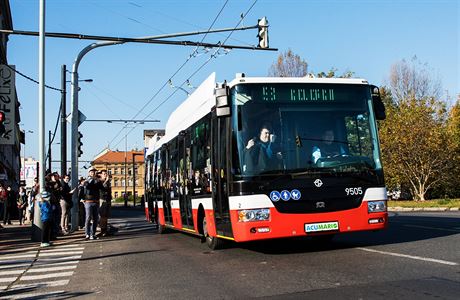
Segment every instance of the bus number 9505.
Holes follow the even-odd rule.
[[[355,187],[353,188],[345,188],[345,191],[348,197],[349,196],[357,195],[361,195],[363,194],[362,187]]]

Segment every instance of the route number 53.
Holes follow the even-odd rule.
[[[362,187],[356,187],[354,188],[345,188],[345,192],[347,193],[347,196],[360,195],[362,195],[363,194]]]

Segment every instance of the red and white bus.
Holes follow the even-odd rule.
[[[386,202],[387,198],[380,155],[376,119],[385,119],[385,110],[376,87],[361,79],[247,77],[239,73],[232,82],[216,85],[215,74],[211,74],[169,117],[163,137],[154,140],[146,153],[146,213],[158,222],[158,230],[161,234],[168,228],[200,235],[212,249],[220,247],[225,240],[240,242],[267,239],[306,236],[327,239],[338,233],[384,229],[388,221]]]

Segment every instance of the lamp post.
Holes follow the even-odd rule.
[[[135,169],[136,164],[135,160],[135,156],[143,156],[143,154],[139,153],[134,153],[133,151],[132,155],[133,167],[132,165],[133,171],[133,204],[134,208],[136,204],[136,167]]]

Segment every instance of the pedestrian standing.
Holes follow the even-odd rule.
[[[19,193],[17,201],[18,213],[19,224],[22,225],[24,224],[25,220],[25,214],[27,207],[28,203],[26,191],[24,187],[22,185],[19,190]]]
[[[69,215],[70,209],[71,209],[73,205],[72,198],[72,193],[70,185],[69,186],[70,176],[66,174],[61,182],[61,197],[60,201],[61,213],[61,229],[63,233],[64,234],[68,234]]]
[[[97,169],[93,167],[89,171],[89,175],[84,184],[85,198],[85,211],[86,215],[85,226],[86,239],[92,240],[97,239],[96,235],[96,231],[98,222],[98,209],[100,196],[100,192],[102,185],[96,174]]]
[[[3,224],[5,225],[7,224],[11,225],[11,216],[13,208],[16,202],[16,198],[15,193],[11,188],[9,185],[6,190],[7,190],[7,195],[6,199],[5,204]]]
[[[62,188],[59,179],[59,175],[56,171],[55,173],[48,174],[45,179],[46,183],[46,190],[50,195],[50,202],[52,209],[52,219],[51,240],[55,240],[60,233],[60,224],[61,210],[60,203]]]
[[[82,176],[79,181],[78,192],[78,200],[79,211],[78,209],[79,217],[79,225],[80,229],[83,229],[85,226],[85,208],[84,204],[85,194],[85,190],[84,186],[85,180]]]
[[[0,218],[3,219],[4,217],[5,209],[5,205],[7,198],[7,192],[3,185],[0,182]],[[0,227],[1,228],[2,228],[1,224]]]
[[[38,195],[38,203],[40,210],[40,218],[43,224],[42,230],[42,234],[41,247],[47,247],[51,245],[50,241],[51,235],[52,226],[53,218],[52,206],[50,202],[51,194],[46,191]]]
[[[110,175],[109,177],[106,170],[102,170],[99,172],[101,183],[102,181],[102,187],[100,191],[100,202],[99,213],[100,219],[99,223],[101,231],[101,236],[105,237],[108,233],[108,217],[110,216],[111,200],[112,201]]]

